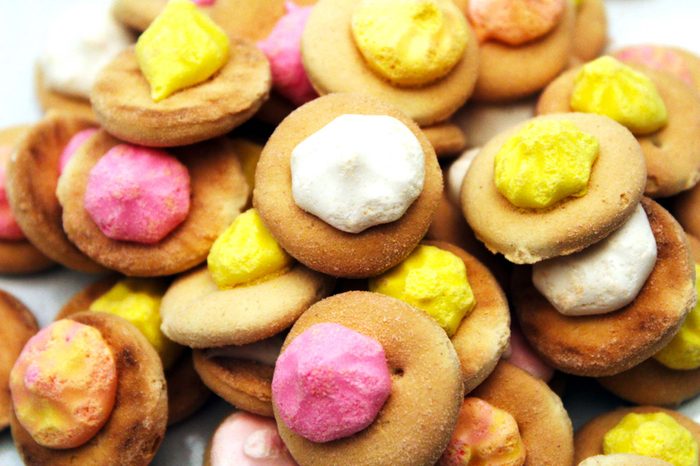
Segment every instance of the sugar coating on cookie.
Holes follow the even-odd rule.
[[[111,148],[94,166],[89,172],[84,199],[85,209],[103,234],[111,239],[149,244],[158,243],[186,219],[190,208],[190,177],[187,168],[174,157],[161,150],[123,144],[119,144]]]
[[[692,370],[700,367],[700,301],[688,315],[681,328],[668,345],[653,357],[668,368],[679,370]],[[695,267],[695,288],[700,294],[700,266],[696,262]]]
[[[628,304],[634,300],[654,268],[657,256],[657,245],[646,214],[641,206],[637,206],[631,217],[617,230],[604,239],[577,253],[546,260],[533,265],[532,279],[535,286],[561,314],[574,316],[600,314],[614,311]]]
[[[662,412],[654,413],[631,413],[624,416],[617,425],[605,434],[603,441],[603,450],[605,454],[630,453],[657,458],[668,462],[675,466],[698,466],[698,444],[692,433],[667,414]]]
[[[280,437],[274,420],[272,419],[244,412],[238,412],[227,417],[217,429],[212,437],[208,464],[213,466],[297,466]]]
[[[369,290],[400,299],[427,313],[451,336],[455,333],[464,317],[475,308],[476,300],[468,280],[466,268],[461,258],[450,252],[434,246],[420,245],[402,263],[385,273],[369,280]]]
[[[397,86],[419,86],[427,84],[447,75],[462,58],[469,36],[468,26],[463,15],[453,3],[440,0],[361,0],[352,13],[351,28],[354,41],[369,68],[381,77]]]
[[[609,117],[625,126],[636,135],[653,133],[667,124],[668,118],[666,106],[653,81],[645,75],[609,56],[604,56],[584,65],[574,78],[574,86],[570,101],[571,108],[575,111],[600,114]]]
[[[472,162],[481,149],[477,147],[463,152],[461,156],[450,165],[447,175],[447,193],[449,198],[456,206],[460,205],[461,188],[465,176]]]
[[[319,323],[310,327],[292,341],[278,359],[272,382],[273,399],[277,412],[286,425],[294,432],[313,442],[327,442],[350,436],[368,427],[375,419],[391,392],[391,379],[385,353],[381,344],[373,339],[341,325],[332,323]]]
[[[147,279],[129,278],[119,281],[109,290],[90,304],[89,310],[110,313],[126,319],[140,331],[154,348],[161,358],[164,369],[170,368],[182,351],[182,347],[169,340],[160,329],[161,324],[160,305],[165,291],[165,284],[159,280]]]
[[[384,115],[365,115],[345,114],[338,117],[302,141],[291,152],[291,174],[292,194],[296,205],[339,230],[350,233],[359,233],[370,227],[399,220],[423,190],[425,171],[425,157],[421,144],[413,132],[404,124],[395,118]]]
[[[566,0],[470,0],[467,13],[477,35],[481,41],[493,39],[513,46],[517,46],[544,36],[558,24],[564,13]]]
[[[88,128],[78,132],[72,137],[64,148],[59,157],[59,175],[63,173],[64,169],[79,147],[99,130],[96,128]]]
[[[170,0],[160,14],[140,37],[136,44],[135,51],[139,66],[151,87],[151,96],[154,101],[158,102],[177,91],[197,84],[207,80],[226,63],[229,53],[229,39],[224,31],[189,0]]]
[[[302,62],[301,51],[301,39],[303,31],[312,7],[297,6],[294,2],[287,0],[285,4],[287,12],[277,23],[266,39],[258,42],[258,46],[266,55],[270,63],[274,89],[297,106],[305,103],[318,96],[308,78]]]
[[[92,438],[109,418],[115,403],[117,384],[117,374],[116,363],[111,349],[97,329],[65,318],[56,322],[43,329],[28,341],[10,373],[10,387],[14,409],[17,419],[37,443],[45,447],[63,449],[80,446]]]
[[[494,406],[479,398],[471,397],[465,399],[460,411],[456,427],[449,444],[438,462],[439,466],[478,466],[482,465],[515,466],[520,466],[525,463],[526,455],[526,448],[521,437],[517,423],[511,414]]]
[[[494,157],[494,182],[499,192],[513,205],[524,208],[546,208],[570,196],[580,197],[586,193],[591,171],[599,151],[599,142],[595,137],[582,131],[574,124],[565,120],[535,120],[526,124],[515,134],[506,140]]]
[[[541,357],[535,352],[527,341],[518,327],[511,325],[509,347],[507,354],[503,354],[503,359],[525,371],[531,375],[546,382],[550,381],[554,373],[554,369],[543,361]]]
[[[690,69],[682,55],[667,47],[648,45],[639,45],[626,47],[612,54],[614,58],[626,63],[635,63],[643,65],[653,69],[667,72],[674,75],[688,84],[693,85],[693,78]]]
[[[12,148],[8,146],[0,146],[0,240],[23,240],[25,236],[18,224],[9,204],[7,193],[6,165],[4,162],[9,159],[12,152]]]
[[[207,259],[209,270],[213,279],[221,289],[230,288],[243,284],[258,282],[267,278],[272,278],[282,273],[290,267],[293,260],[279,245],[275,239],[270,233],[255,209],[250,209],[237,217],[229,227],[214,242]]]

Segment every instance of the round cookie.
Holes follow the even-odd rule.
[[[412,251],[426,233],[439,203],[442,190],[442,177],[433,149],[418,126],[394,108],[370,96],[354,94],[332,94],[312,101],[296,110],[279,125],[266,144],[257,166],[253,203],[272,235],[288,253],[309,267],[329,275],[356,278],[374,276],[399,263]],[[292,150],[303,140],[342,114],[386,115],[396,118],[407,126],[419,141],[425,155],[425,178],[423,191],[401,218],[393,222],[373,227],[357,234],[346,233],[335,228],[297,206],[291,192],[290,162]]]
[[[700,136],[695,129],[700,126],[700,95],[673,75],[663,72],[655,71],[635,65],[635,69],[639,70],[652,79],[667,108],[668,122],[663,128],[651,134],[637,137],[646,161],[648,179],[646,183],[645,194],[651,197],[667,197],[691,188],[700,180]],[[565,72],[550,84],[540,96],[536,110],[537,115],[553,113],[572,112],[570,101],[574,86],[574,79],[581,68],[577,68]]]
[[[603,414],[589,421],[575,433],[575,443],[576,463],[577,463],[589,457],[603,454],[603,438],[606,433],[618,424],[621,419],[626,415],[632,413],[649,413],[662,412],[667,414],[674,418],[677,422],[690,431],[696,441],[700,442],[700,425],[699,425],[679,412],[653,406],[638,406],[640,407],[623,408]]]
[[[44,112],[55,110],[74,115],[80,118],[91,121],[96,123],[96,118],[89,100],[57,92],[47,87],[41,69],[37,66],[34,73],[35,85],[35,90],[40,106]]]
[[[465,148],[467,143],[466,136],[460,127],[451,122],[444,122],[434,125],[421,128],[421,129],[432,146],[436,154],[440,158],[454,156],[460,152]]]
[[[580,4],[576,8],[576,17],[574,26],[573,41],[573,56],[585,62],[593,59],[599,56],[602,52],[607,42],[607,20],[604,2],[603,0],[581,0]]]
[[[380,294],[365,292],[348,292],[328,298],[312,306],[293,326],[285,342],[284,350],[295,338],[312,325],[324,322],[337,323],[375,339],[383,346],[392,378],[391,394],[375,420],[370,426],[350,437],[324,443],[311,442],[291,431],[275,411],[280,435],[294,457],[300,464],[309,465],[348,464],[359,465],[384,464],[397,466],[410,465],[434,465],[449,442],[463,398],[462,380],[458,359],[444,331],[427,315],[400,301]]]
[[[688,67],[693,78],[693,82],[695,83],[695,89],[700,93],[700,58],[696,54],[692,53],[687,50],[677,47],[671,47],[672,50],[679,54],[684,58],[685,62]]]
[[[186,219],[174,230],[158,243],[150,245],[110,239],[101,232],[84,207],[84,200],[88,176],[92,168],[109,149],[122,143],[102,129],[79,148],[60,180],[57,192],[59,200],[63,208],[63,226],[69,238],[87,255],[104,266],[130,276],[152,276],[169,275],[184,271],[204,261],[211,245],[240,212],[246,202],[249,191],[239,162],[228,138],[219,138],[192,146],[170,149],[170,153],[176,156],[188,169],[191,180],[191,205]]]
[[[46,448],[38,444],[23,427],[13,413],[11,421],[12,437],[22,460],[28,464],[74,465],[101,464],[148,464],[153,458],[165,434],[167,419],[167,404],[166,385],[159,356],[141,333],[133,326],[121,318],[103,313],[85,312],[71,316],[71,320],[96,328],[112,350],[116,364],[118,377],[116,399],[113,410],[108,420],[96,435],[80,447],[62,450]]]
[[[0,290],[0,320],[4,323],[0,328],[0,339],[2,346],[0,353],[0,406],[0,431],[9,426],[12,406],[9,384],[10,372],[16,360],[25,344],[39,329],[36,319],[31,312],[24,304],[7,292]]]
[[[673,198],[671,202],[671,210],[674,216],[687,232],[693,235],[700,237],[700,183],[694,187]]]
[[[124,51],[102,70],[93,87],[91,94],[91,102],[98,120],[106,130],[117,137],[136,144],[157,147],[177,146],[195,143],[223,135],[252,117],[267,98],[270,90],[271,80],[269,65],[264,54],[253,45],[241,39],[231,41],[229,58],[222,68],[209,80],[177,92],[159,102],[154,102],[151,97],[149,83],[141,72],[133,47]]]
[[[7,167],[8,190],[8,198],[17,221],[25,235],[44,255],[69,268],[84,272],[95,273],[105,270],[86,256],[70,241],[63,230],[61,207],[55,194],[59,176],[59,161],[61,153],[74,135],[80,131],[95,126],[91,121],[63,113],[51,112],[29,130],[19,143]]]
[[[475,234],[491,251],[501,253],[510,261],[516,263],[534,263],[548,258],[574,253],[602,239],[622,225],[633,212],[642,196],[646,175],[644,159],[636,140],[626,128],[605,117],[589,114],[571,113],[544,116],[535,118],[572,122],[581,130],[597,138],[600,145],[598,156],[592,168],[587,193],[580,198],[569,197],[546,209],[524,209],[513,206],[497,189],[494,182],[494,158],[503,143],[527,122],[501,133],[484,146],[472,163],[463,183],[461,194],[462,211]]]
[[[511,46],[492,40],[479,44],[479,65],[478,76],[473,98],[478,101],[495,102],[511,101],[533,94],[542,89],[558,75],[566,66],[571,55],[575,16],[572,5],[567,0],[566,10],[559,23],[555,28],[543,37],[519,46]]]
[[[335,93],[366,93],[377,97],[399,109],[423,127],[448,119],[471,95],[477,75],[478,55],[477,40],[471,30],[463,57],[447,75],[435,82],[417,88],[403,88],[395,86],[377,75],[367,66],[355,43],[350,30],[351,18],[357,4],[357,0],[320,0],[314,8],[306,25],[302,39],[302,55],[305,69],[313,86],[320,95]]]
[[[642,202],[657,244],[657,260],[653,270],[634,301],[619,310],[602,315],[580,316],[566,316],[559,313],[532,285],[530,268],[521,268],[516,271],[513,282],[514,307],[523,332],[536,351],[550,364],[561,371],[577,375],[594,376],[606,376],[619,373],[637,365],[657,352],[668,343],[678,330],[685,317],[695,304],[694,269],[684,232],[670,214],[655,202],[645,198]]]
[[[501,362],[490,376],[469,395],[482,399],[512,415],[518,425],[520,434],[527,451],[524,466],[573,466],[574,448],[573,430],[570,419],[559,397],[542,381],[530,375],[526,372],[506,362]]]

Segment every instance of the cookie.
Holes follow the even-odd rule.
[[[377,275],[403,260],[420,241],[428,229],[442,192],[442,177],[432,147],[417,126],[397,110],[373,97],[354,94],[333,94],[315,100],[296,110],[273,133],[265,147],[257,167],[253,203],[272,234],[287,252],[305,265],[328,275],[359,278]],[[337,117],[346,114],[389,115],[408,127],[418,140],[425,156],[425,178],[423,190],[401,218],[395,221],[367,229],[361,233],[353,234],[339,230],[297,206],[292,193],[290,160],[292,151],[300,142],[326,125]]]
[[[634,301],[617,311],[601,315],[581,316],[566,316],[558,312],[531,284],[530,272],[528,268],[517,269],[513,281],[513,294],[515,311],[525,336],[547,363],[564,372],[588,376],[604,376],[613,375],[631,368],[653,355],[668,343],[678,330],[686,315],[695,306],[695,297],[693,265],[685,236],[680,226],[666,210],[651,200],[645,198],[641,203],[648,217],[657,246],[657,261],[649,277]]]
[[[633,212],[642,196],[646,175],[644,160],[637,141],[624,127],[605,117],[581,113],[553,115],[536,118],[532,121],[554,120],[571,122],[582,131],[595,137],[599,144],[599,152],[592,169],[586,195],[567,198],[546,209],[529,209],[516,207],[498,191],[494,182],[494,158],[504,142],[527,123],[518,126],[495,137],[478,154],[468,171],[462,187],[461,200],[463,213],[478,239],[491,251],[503,254],[510,261],[516,263],[533,263],[552,257],[574,253],[602,239],[622,225]]]
[[[679,47],[675,47],[659,45],[650,45],[633,45],[611,52],[614,57],[626,63],[635,63],[641,65],[660,71],[664,71],[672,74],[679,78],[687,84],[699,91],[700,91],[700,57],[686,50]]]
[[[44,113],[53,110],[74,115],[83,119],[96,123],[96,117],[92,109],[89,99],[63,94],[52,90],[47,87],[44,81],[43,73],[39,67],[37,67],[34,74],[35,84],[35,91],[40,105]]]
[[[460,127],[450,122],[445,122],[439,124],[421,128],[426,137],[430,142],[436,154],[439,158],[453,156],[461,151],[465,148],[467,143],[466,136]]]
[[[191,182],[191,198],[189,212],[184,222],[159,242],[151,244],[114,240],[103,234],[85,208],[85,194],[90,172],[107,151],[122,143],[102,129],[77,151],[60,180],[57,193],[63,209],[63,225],[67,235],[85,254],[104,266],[130,276],[150,276],[171,275],[191,268],[203,261],[215,239],[240,212],[246,201],[249,192],[238,159],[232,149],[230,141],[220,138],[196,145],[170,150],[188,169]]]
[[[576,14],[573,37],[573,56],[585,62],[593,59],[600,55],[605,47],[608,40],[607,35],[607,18],[604,1],[602,0],[581,0],[577,6],[575,6]]]

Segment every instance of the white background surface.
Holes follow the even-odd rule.
[[[21,123],[35,122],[41,115],[33,90],[33,65],[43,43],[43,32],[57,12],[81,0],[0,0],[0,128]],[[611,49],[624,45],[643,43],[678,45],[700,54],[700,0],[606,0],[610,25]],[[0,277],[0,287],[11,292],[24,301],[35,314],[42,326],[50,322],[57,311],[70,296],[92,281],[92,277],[59,269],[47,273],[21,278]],[[216,425],[232,408],[220,400],[212,400],[193,418],[170,429],[154,463],[158,465],[198,465],[202,463],[203,448]],[[564,400],[576,426],[597,414],[620,404],[620,401],[602,391],[594,382],[581,379],[573,379],[569,382]],[[12,466],[21,464],[8,430],[0,434],[0,466]],[[700,398],[681,406],[681,410],[700,422]]]

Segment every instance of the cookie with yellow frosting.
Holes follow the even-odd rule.
[[[667,197],[693,187],[700,178],[700,137],[691,128],[700,126],[700,100],[696,91],[685,84],[679,79],[667,73],[646,69],[640,66],[616,65],[610,57],[604,57],[586,65],[565,72],[550,84],[540,96],[537,106],[537,115],[575,111],[575,97],[580,96],[580,102],[588,102],[589,109],[577,111],[593,111],[594,96],[601,110],[612,116],[626,108],[630,112],[636,112],[634,124],[626,117],[633,132],[655,121],[659,122],[635,134],[645,156],[648,175],[644,194],[653,197]],[[596,92],[603,87],[592,72],[590,79],[583,73],[588,69],[600,74],[601,80],[604,74],[618,77],[608,79],[606,85],[616,90]],[[650,113],[651,103],[657,99],[649,96],[658,93],[665,109]],[[637,102],[650,102],[644,107],[636,107]],[[661,113],[665,113],[668,117],[663,119]],[[643,84],[644,79],[651,80]]]
[[[573,37],[573,56],[585,62],[593,59],[601,54],[608,40],[608,26],[605,5],[603,0],[574,0],[576,15]]]
[[[633,212],[641,198],[646,180],[646,170],[643,156],[636,140],[624,127],[604,117],[579,113],[553,115],[532,119],[498,135],[483,147],[472,163],[463,182],[461,194],[462,211],[474,233],[491,251],[503,254],[509,261],[517,263],[534,263],[544,259],[576,252],[602,239],[621,225]],[[580,165],[591,172],[588,181],[579,170],[579,151],[588,152],[590,166]],[[571,159],[558,160],[565,152],[553,148],[566,148]],[[502,172],[498,175],[496,157],[500,152],[503,157],[500,164]],[[499,176],[503,186],[500,191],[496,183]],[[547,207],[535,208],[545,202],[552,202]],[[533,156],[533,164],[523,164]],[[542,145],[548,151],[533,149]],[[513,198],[517,204],[507,198],[503,191]],[[580,133],[588,136],[584,138],[574,136]],[[548,167],[556,168],[551,176]],[[514,144],[518,139],[524,144]]]

